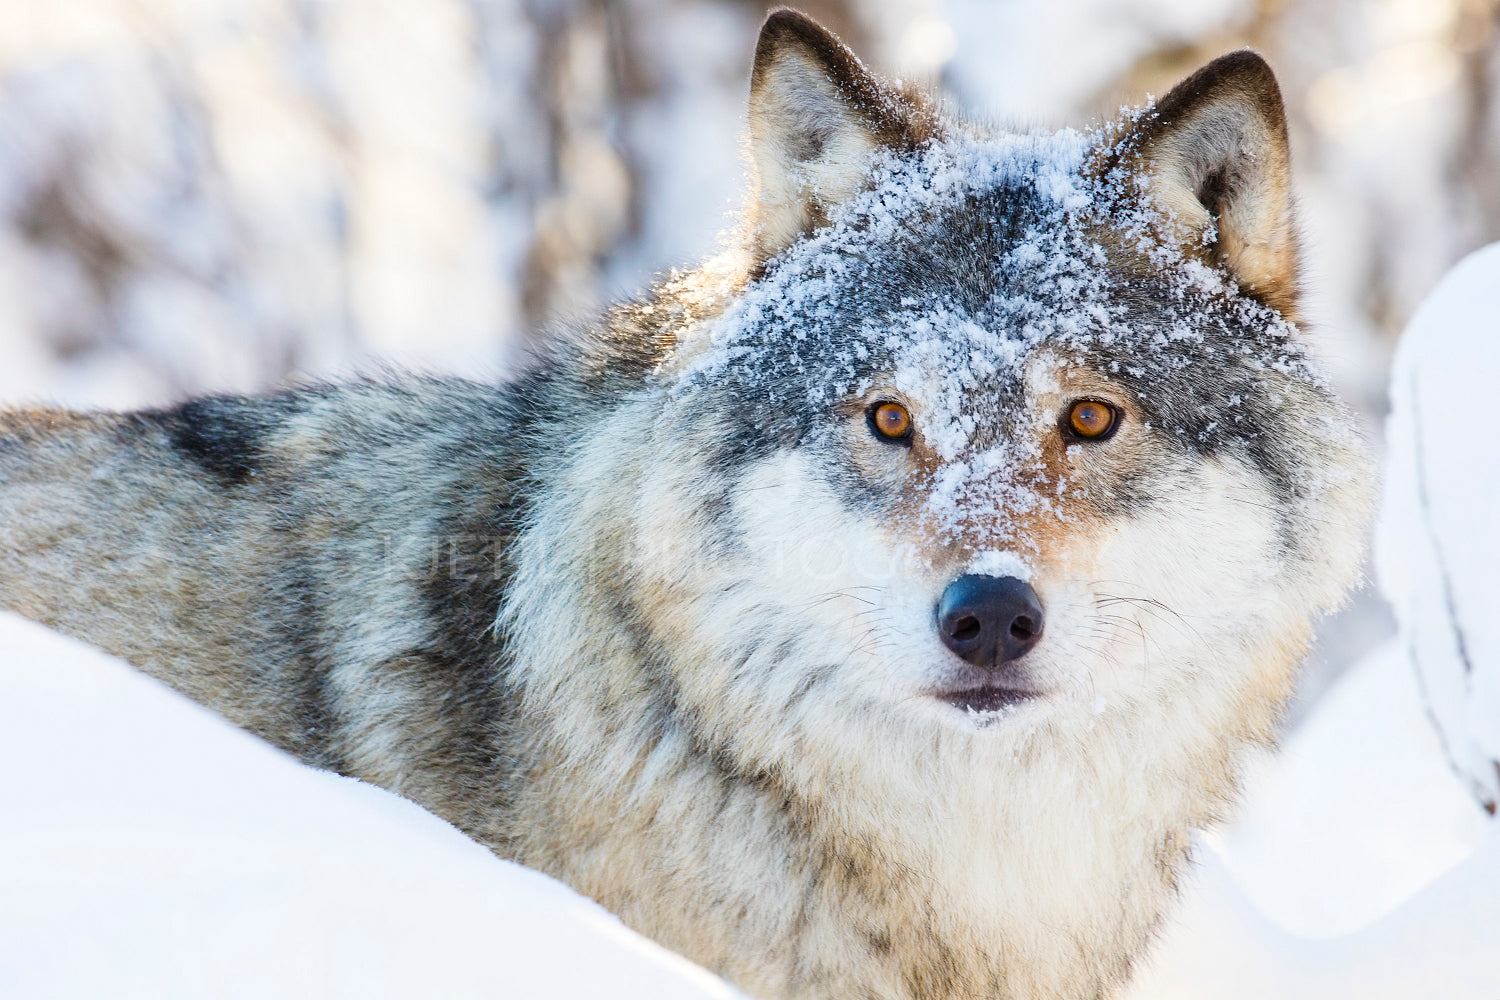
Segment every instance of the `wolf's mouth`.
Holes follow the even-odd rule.
[[[936,695],[939,699],[961,710],[972,713],[997,712],[1035,697],[1037,692],[992,686],[983,686],[964,690],[941,692]]]

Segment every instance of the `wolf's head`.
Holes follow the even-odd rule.
[[[1294,320],[1297,274],[1285,121],[1274,77],[1260,57],[1244,51],[1216,60],[1153,106],[1097,131],[1013,134],[955,120],[919,95],[879,82],[833,37],[800,15],[780,11],[767,21],[756,53],[750,111],[756,195],[736,258],[747,263],[724,308],[686,322],[634,409],[649,416],[649,445],[597,444],[597,467],[621,476],[613,452],[637,455],[645,471],[629,481],[627,528],[606,538],[610,600],[669,707],[725,768],[785,782],[803,796],[836,805],[854,794],[888,795],[891,810],[941,802],[923,818],[883,816],[884,828],[931,821],[969,791],[992,813],[1025,796],[1027,760],[1052,757],[1045,781],[1098,806],[1098,790],[1128,784],[1177,801],[1216,800],[1228,781],[1233,748],[1268,734],[1319,612],[1337,603],[1358,572],[1368,488],[1366,462],[1351,420],[1313,368]]]

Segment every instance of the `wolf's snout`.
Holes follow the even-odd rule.
[[[971,575],[959,576],[946,587],[937,606],[938,630],[945,644],[965,661],[982,668],[993,669],[1020,658],[1034,646],[1041,637],[1044,619],[1042,608],[1033,587],[1018,578]]]

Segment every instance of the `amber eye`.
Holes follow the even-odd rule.
[[[869,413],[869,421],[872,428],[880,437],[896,442],[905,442],[911,437],[912,421],[908,410],[903,406],[894,402],[884,402],[873,406]]]
[[[1068,428],[1079,437],[1091,440],[1102,440],[1112,434],[1119,422],[1119,413],[1112,405],[1094,400],[1081,400],[1072,404],[1067,417]]]

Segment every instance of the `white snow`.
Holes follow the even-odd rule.
[[[1030,580],[1031,576],[1030,566],[1017,554],[1009,551],[991,549],[978,552],[967,568],[965,572],[999,577],[1010,576],[1023,580]]]
[[[1424,711],[1414,674],[1400,644],[1387,644],[1340,678],[1276,756],[1260,762],[1249,780],[1250,793],[1242,816],[1232,829],[1210,839],[1222,853],[1227,870],[1255,907],[1272,923],[1289,933],[1323,939],[1357,931],[1392,911],[1439,876],[1468,857],[1491,824],[1444,762],[1438,737]]]
[[[1458,264],[1416,312],[1395,356],[1391,389],[1392,411],[1387,426],[1388,460],[1383,509],[1377,531],[1377,568],[1380,585],[1396,610],[1402,644],[1416,666],[1425,701],[1437,725],[1446,754],[1477,799],[1493,809],[1500,800],[1500,574],[1500,531],[1493,526],[1500,495],[1500,462],[1493,457],[1491,414],[1500,364],[1500,311],[1494,302],[1500,286],[1499,243],[1475,252]]]
[[[537,998],[568,997],[706,1000],[740,995],[713,976],[625,928],[617,919],[556,881],[503,861],[425,810],[372,786],[306,767],[113,658],[8,613],[0,613],[0,917],[0,995],[9,999],[58,998],[346,997]]]
[[[1313,941],[1279,931],[1248,903],[1217,852],[1207,852],[1185,906],[1176,916],[1166,938],[1128,992],[1128,1000],[1474,1000],[1491,1000],[1500,995],[1500,890],[1500,836],[1494,829],[1463,866],[1443,876],[1395,913],[1360,932],[1329,941]]]

